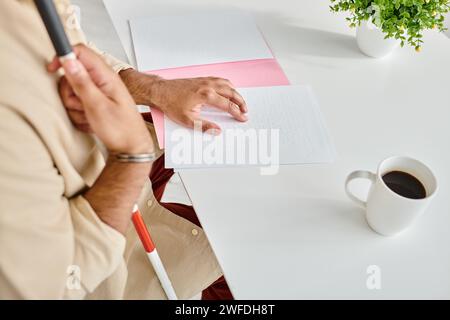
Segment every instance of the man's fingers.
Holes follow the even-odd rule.
[[[85,133],[92,134],[93,132],[89,124],[83,124],[81,125],[75,125],[75,126],[78,130],[83,132]]]
[[[91,50],[83,45],[77,45],[73,47],[73,51],[78,59],[82,62],[88,72],[92,71],[92,69],[98,68],[98,61],[95,61],[96,57],[96,53]],[[55,56],[51,62],[47,66],[47,71],[52,72],[56,72],[59,68],[63,67],[63,66],[58,56]]]
[[[222,132],[220,126],[213,122],[204,119],[198,118],[194,117],[196,118],[190,118],[188,121],[187,125],[192,128],[197,129],[200,125],[202,131],[212,135],[218,135]]]
[[[94,71],[100,67],[105,67],[99,62],[99,58],[97,57],[95,52],[93,52],[83,45],[78,45],[73,47],[73,50],[77,58],[77,60],[81,61],[88,73],[94,73],[93,79],[98,77],[97,73]],[[63,66],[58,56],[55,56],[51,62],[47,66],[47,71],[52,73],[56,71]],[[99,80],[102,81],[102,79]],[[93,81],[96,82],[98,81]]]
[[[55,56],[53,60],[47,65],[47,71],[51,73],[53,73],[57,71],[61,66],[61,64],[58,57]]]
[[[88,125],[89,123],[84,112],[76,110],[67,110],[69,117],[76,127],[77,126],[84,125]]]
[[[82,111],[84,109],[80,100],[76,95],[72,88],[65,77],[62,77],[59,83],[59,89],[60,95],[64,105],[67,109],[76,110]]]
[[[84,67],[84,68],[91,79],[104,94],[115,99],[120,99],[125,93],[127,89],[123,86],[118,86],[116,85],[118,77],[108,65],[93,51],[83,45],[77,45],[72,48],[78,60]],[[47,70],[50,72],[56,72],[60,67],[64,67],[58,57],[55,57],[54,60],[47,65]]]
[[[223,84],[232,88],[234,88],[234,86],[232,82],[230,80],[226,79],[219,78],[219,80],[218,81]]]
[[[63,100],[64,106],[65,108],[69,110],[84,111],[84,108],[82,103],[78,97],[74,95],[68,97]]]
[[[244,99],[234,88],[227,86],[220,86],[220,87],[216,89],[217,93],[218,93],[231,101],[237,105],[242,113],[247,113],[248,109],[246,103]]]
[[[244,99],[234,87],[230,80],[221,78],[213,78],[213,85],[218,93],[228,99],[235,103],[240,108],[241,112],[246,113],[248,112],[248,109],[246,103]]]
[[[200,120],[202,125],[202,131],[208,134],[215,135],[219,135],[221,132],[221,128],[215,123],[202,119],[204,120]]]
[[[231,96],[230,100],[237,104],[240,108],[240,109],[243,113],[247,113],[248,111],[247,105],[243,97],[233,88],[231,90]]]
[[[99,107],[106,98],[102,93],[97,87],[90,77],[84,66],[78,60],[74,60],[70,59],[63,62],[63,66],[67,80],[76,94],[83,103],[85,108],[94,107]]]
[[[177,122],[189,128],[198,130],[199,126],[203,132],[214,135],[218,135],[222,132],[220,126],[213,122],[203,119],[201,119],[196,113],[192,113],[194,114],[184,116],[180,121],[180,118]]]
[[[205,103],[212,106],[216,107],[228,113],[233,116],[236,120],[241,121],[243,122],[248,120],[247,116],[243,113],[238,105],[232,101],[219,94],[215,92],[210,92],[207,96]]]

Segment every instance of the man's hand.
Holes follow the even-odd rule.
[[[65,80],[59,85],[63,92],[67,110],[72,119],[77,118],[82,126],[90,129],[104,144],[111,153],[148,153],[153,152],[154,148],[153,142],[142,118],[135,108],[135,104],[127,89],[118,75],[111,70],[98,55],[91,50],[83,46],[77,46],[73,49],[77,56],[77,60],[67,60],[61,65],[57,57],[47,67],[50,72],[54,72],[62,66],[65,72]],[[126,231],[131,217],[132,208],[139,195],[151,169],[151,163],[122,163],[115,161],[114,156],[110,156],[102,172],[93,185],[83,194],[101,220],[124,235]]]
[[[138,72],[132,69],[128,69],[120,72],[120,76],[131,93],[137,104],[146,105],[158,108],[174,121],[185,126],[192,128],[195,121],[201,121],[203,131],[214,129],[216,132],[220,132],[220,128],[217,124],[201,118],[200,114],[202,107],[206,105],[215,107],[229,114],[239,121],[247,121],[247,107],[245,102],[241,95],[236,91],[230,81],[225,79],[209,77],[199,78],[166,80],[159,77]]]
[[[81,45],[74,48],[78,60],[67,60],[62,65],[56,57],[48,66],[49,72],[54,72],[62,66],[65,70],[65,76],[61,80],[59,86],[61,95],[67,111],[75,126],[86,131],[92,131],[105,145],[110,152],[116,153],[120,152],[127,153],[141,153],[152,152],[154,148],[152,140],[143,120],[135,107],[134,101],[118,75],[111,70],[95,52]]]

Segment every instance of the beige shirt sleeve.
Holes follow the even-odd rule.
[[[112,274],[123,261],[123,255],[125,248],[125,238],[118,232],[102,222],[81,194],[70,198],[64,197],[64,181],[56,168],[46,147],[33,128],[27,121],[14,111],[4,106],[0,106],[0,137],[9,137],[0,141],[0,200],[0,250],[1,254],[0,265],[0,299],[22,298],[33,299],[81,298],[93,290],[104,280]]]
[[[69,0],[56,0],[58,11],[65,27],[66,32],[72,44],[77,44],[82,43],[88,46],[101,56],[107,64],[111,66],[116,73],[120,72],[120,71],[132,68],[132,66],[127,63],[122,61],[103,51],[96,47],[92,42],[88,42],[85,35],[82,30],[77,20],[75,12],[72,7]]]
[[[129,69],[133,67],[127,63],[124,62],[105,52],[97,48],[94,43],[90,42],[87,42],[87,45],[93,50],[99,54],[108,65],[112,67],[113,70],[117,73],[121,72],[120,71]]]

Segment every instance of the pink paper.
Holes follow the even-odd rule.
[[[289,81],[278,63],[275,59],[263,59],[257,60],[214,64],[168,69],[147,72],[158,75],[166,79],[204,77],[211,76],[225,78],[231,81],[237,87],[253,87],[266,86],[289,85]],[[159,109],[151,108],[152,117],[158,139],[158,144],[162,150],[165,144],[164,135],[164,115]]]

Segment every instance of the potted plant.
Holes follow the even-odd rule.
[[[450,11],[450,0],[331,0],[332,3],[330,7],[333,12],[349,12],[350,16],[346,18],[351,27],[357,27],[357,43],[362,52],[371,57],[382,57],[392,52],[395,47],[399,45],[403,46],[407,44],[413,47],[418,52],[420,52],[423,44],[423,31],[427,29],[436,29],[441,32],[445,30],[444,24],[445,14]]]

